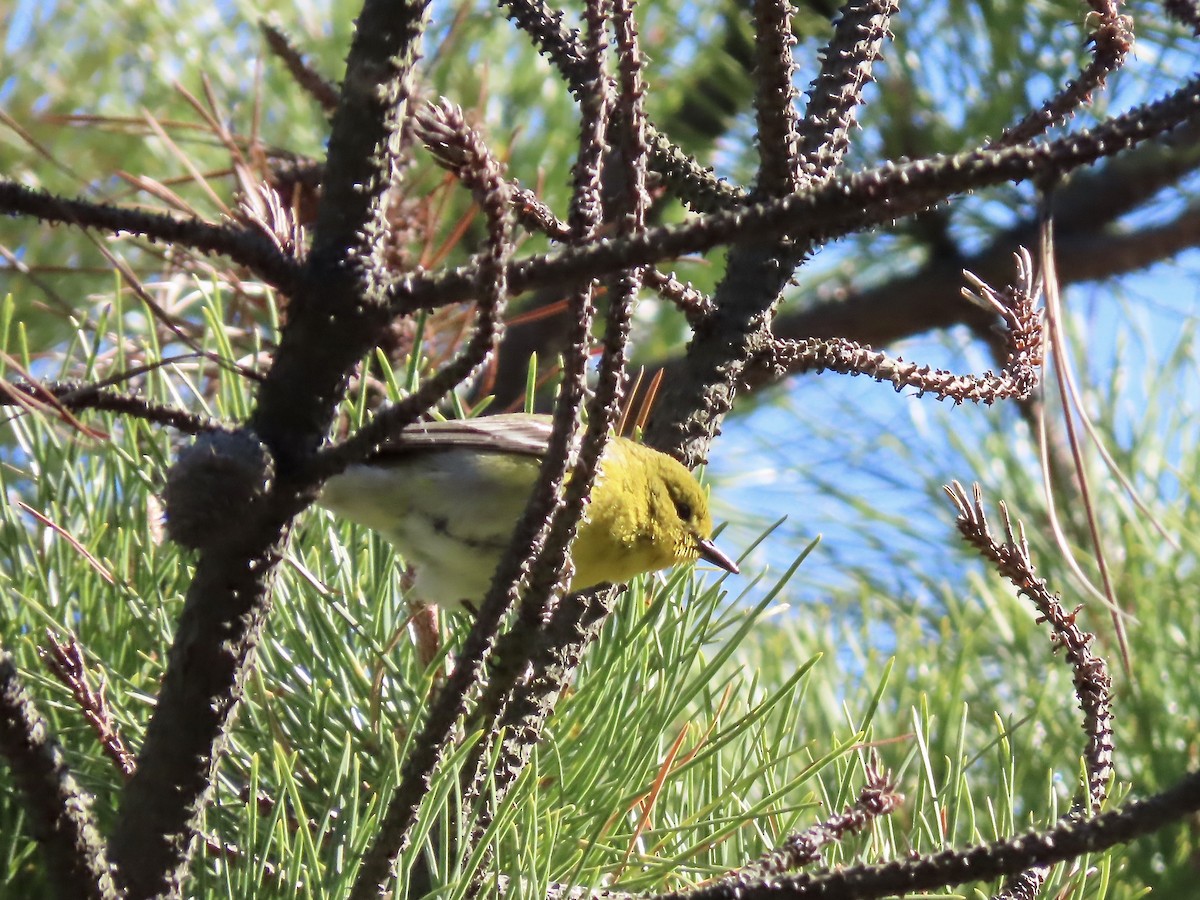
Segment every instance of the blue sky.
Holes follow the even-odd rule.
[[[850,565],[916,599],[928,595],[931,582],[962,582],[965,562],[957,549],[951,508],[933,492],[949,480],[980,481],[995,499],[1002,486],[999,471],[979,464],[984,435],[1004,428],[1035,473],[1036,455],[1030,433],[1012,408],[955,407],[867,380],[827,374],[797,378],[779,391],[778,399],[732,420],[712,451],[709,470],[715,484],[717,510],[734,524],[721,541],[727,551],[737,555],[765,523],[787,515],[787,522],[758,548],[747,570],[782,573],[812,537],[823,537],[783,595],[795,606],[828,602],[834,590],[852,585]],[[1170,264],[1122,280],[1118,286],[1079,285],[1064,295],[1087,353],[1086,362],[1075,347],[1076,375],[1097,404],[1107,406],[1116,422],[1117,441],[1127,444],[1146,427],[1163,429],[1161,445],[1168,472],[1183,453],[1195,450],[1165,432],[1168,421],[1200,421],[1200,390],[1196,389],[1194,366],[1183,370],[1177,380],[1153,381],[1164,361],[1184,342],[1194,362],[1200,355],[1193,328],[1200,324],[1200,252],[1191,251]],[[907,341],[891,351],[910,359],[958,371],[983,371],[993,364],[962,330]],[[1169,504],[1181,488],[1167,476],[1146,484],[1144,471],[1126,473],[1141,484],[1147,500]],[[1118,502],[1102,493],[1101,503]]]

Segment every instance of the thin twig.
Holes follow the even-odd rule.
[[[905,799],[896,790],[896,785],[891,773],[880,770],[875,760],[867,766],[866,779],[855,804],[840,814],[832,815],[822,821],[788,837],[776,848],[723,877],[721,881],[744,883],[747,879],[761,879],[781,876],[820,861],[822,847],[864,830],[873,820],[891,814]]]
[[[1040,620],[1050,623],[1055,647],[1065,647],[1066,659],[1072,668],[1076,696],[1084,714],[1082,726],[1088,742],[1083,756],[1087,778],[1085,797],[1075,802],[1065,818],[1078,819],[1099,813],[1106,798],[1113,771],[1114,742],[1111,681],[1105,662],[1090,651],[1094,635],[1081,631],[1076,624],[1077,609],[1068,615],[1057,597],[1049,592],[1044,581],[1037,577],[1021,525],[1015,532],[1005,504],[1001,503],[1000,510],[1004,532],[1003,542],[998,542],[991,534],[983,507],[981,490],[976,483],[970,497],[960,483],[956,482],[945,489],[958,511],[957,526],[964,537],[1032,602],[1040,613]],[[1049,867],[1033,866],[1027,870],[1011,877],[994,900],[1033,900],[1048,876]]]
[[[941,399],[951,399],[956,404],[968,401],[990,405],[1001,400],[1027,398],[1037,385],[1042,359],[1042,319],[1037,307],[1038,294],[1032,262],[1027,252],[1016,253],[1017,276],[1014,284],[999,292],[969,273],[964,273],[973,289],[964,290],[965,296],[1001,318],[1009,350],[1001,373],[986,372],[981,375],[962,375],[905,361],[847,340],[775,340],[765,357],[777,378],[797,372],[829,370],[852,375],[866,375],[878,381],[891,383],[897,391],[913,387],[919,396],[930,393]]]

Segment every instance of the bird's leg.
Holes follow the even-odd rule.
[[[442,641],[439,626],[437,606],[413,599],[409,601],[410,613],[410,625],[419,660],[423,668],[427,668],[440,653],[442,646]]]

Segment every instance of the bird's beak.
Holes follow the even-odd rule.
[[[697,545],[699,557],[711,563],[732,574],[739,574],[739,568],[736,563],[719,549],[711,539],[697,539]]]

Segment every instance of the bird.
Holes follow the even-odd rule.
[[[316,503],[341,517],[374,530],[395,547],[414,571],[414,591],[420,600],[452,611],[481,601],[535,485],[542,458],[546,455],[552,428],[551,417],[531,414],[502,414],[470,419],[422,422],[408,426],[369,457],[327,480]],[[570,553],[575,571],[569,587],[573,592],[607,582],[620,583],[642,574],[701,559],[737,575],[739,566],[712,542],[713,525],[705,491],[687,468],[670,456],[623,437],[611,437],[603,454],[589,503]]]

